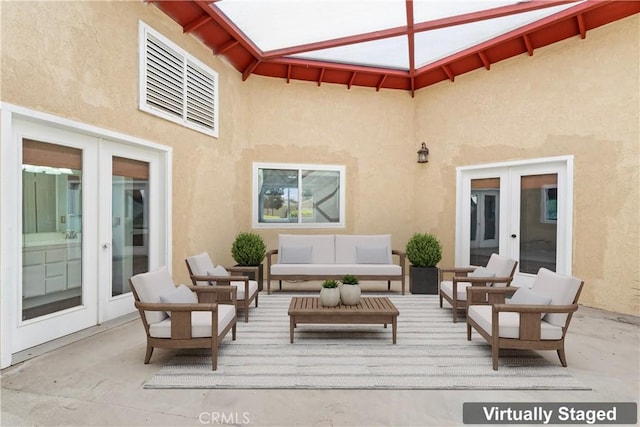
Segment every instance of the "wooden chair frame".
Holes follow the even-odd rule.
[[[253,300],[255,303],[255,307],[258,307],[258,300],[259,290],[252,296],[249,295],[249,277],[242,275],[233,275],[234,273],[242,273],[253,272],[256,279],[258,278],[258,266],[243,266],[225,267],[225,269],[233,274],[229,276],[224,276],[194,275],[187,259],[185,260],[193,286],[197,286],[197,281],[211,281],[226,283],[230,286],[232,281],[240,282],[244,282],[244,299],[236,302],[236,308],[238,308],[241,302],[244,312],[245,323],[249,322],[249,307]]]
[[[232,330],[232,340],[236,341],[236,329],[237,317],[235,313],[233,320],[218,334],[218,304],[226,303],[233,304],[235,310],[237,288],[230,286],[202,287],[187,286],[198,295],[198,303],[192,304],[164,303],[142,303],[130,278],[130,284],[135,300],[135,306],[138,310],[146,332],[147,340],[147,345],[144,363],[149,364],[154,348],[176,349],[187,348],[210,348],[212,352],[212,371],[217,369],[218,346],[228,332]],[[145,311],[158,311],[171,312],[171,338],[159,338],[150,336],[150,326],[146,318]],[[191,334],[192,327],[190,314],[195,311],[206,311],[211,312],[212,319],[211,324],[211,337],[193,338]]]
[[[577,304],[584,282],[581,282],[572,304],[568,305],[527,305],[505,304],[506,295],[516,292],[517,288],[467,287],[467,300],[484,300],[483,304],[488,304],[492,306],[492,331],[486,331],[467,315],[467,341],[471,340],[472,327],[491,345],[493,369],[498,370],[499,349],[506,349],[556,350],[563,368],[567,366],[566,356],[564,346],[565,338],[573,313],[579,308]],[[541,339],[541,321],[540,316],[544,313],[564,313],[568,315],[562,328],[562,338],[554,340]],[[500,312],[512,312],[519,313],[519,338],[503,338],[499,336],[499,316]]]
[[[439,269],[440,273],[439,282],[439,298],[440,308],[443,308],[443,299],[448,301],[452,308],[453,322],[457,324],[458,310],[466,310],[469,300],[463,301],[458,300],[457,293],[458,282],[462,282],[471,283],[471,287],[487,287],[487,283],[505,283],[508,288],[512,281],[518,262],[516,261],[511,272],[511,275],[507,277],[468,277],[468,273],[472,272],[476,269],[472,267],[444,268]],[[452,293],[451,297],[447,295],[442,291],[441,286],[445,274],[453,274],[452,281]],[[483,301],[479,300],[472,303],[480,303]]]

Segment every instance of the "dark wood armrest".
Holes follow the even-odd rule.
[[[470,286],[466,288],[467,294],[467,304],[474,305],[502,304],[506,301],[506,296],[515,292],[519,288],[507,287],[496,287],[474,286]]]
[[[235,305],[237,301],[237,288],[234,286],[221,285],[213,286],[195,286],[191,285],[187,286],[198,295],[199,302],[204,303],[212,303],[216,302],[221,303],[229,303]]]
[[[566,305],[534,305],[512,304],[493,304],[493,310],[499,312],[507,312],[530,313],[570,313],[575,312],[578,308],[578,304]]]
[[[180,312],[203,311],[217,311],[217,303],[145,303],[137,301],[135,303],[135,307],[147,311],[159,311]]]
[[[259,271],[259,267],[257,266],[235,266],[226,268],[229,271],[233,273],[254,273],[256,278],[258,277]]]
[[[475,270],[475,268],[471,267],[443,267],[445,268],[440,268],[441,273],[466,273],[471,272]]]

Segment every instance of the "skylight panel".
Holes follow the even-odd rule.
[[[408,70],[409,66],[408,44],[406,36],[399,36],[390,38],[326,49],[302,53],[292,57],[341,63],[347,63],[368,66],[401,69]]]
[[[502,17],[428,31],[415,34],[415,55],[416,67],[421,67],[429,64],[507,33],[574,6],[574,3],[536,10]]]
[[[476,12],[526,2],[520,2],[512,0],[508,1],[474,0],[449,0],[445,1],[441,0],[414,0],[414,18],[415,22],[423,22]]]
[[[288,47],[328,40],[402,26],[406,26],[406,9],[404,0],[224,0],[214,3],[212,7],[217,7],[239,27],[244,33],[262,52]]]

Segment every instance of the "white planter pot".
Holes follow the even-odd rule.
[[[340,302],[340,292],[338,288],[321,288],[320,295],[319,299],[320,305],[327,307],[332,307],[337,306]]]
[[[346,285],[344,284],[340,286],[340,297],[342,304],[347,305],[355,305],[359,304],[361,296],[361,289],[359,285]]]

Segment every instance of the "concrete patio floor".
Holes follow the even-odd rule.
[[[640,319],[582,306],[573,318],[566,342],[569,373],[590,387],[591,391],[403,391],[367,390],[144,390],[143,386],[175,352],[156,348],[150,365],[144,365],[145,334],[137,315],[36,348],[17,356],[29,359],[2,370],[1,411],[0,425],[6,426],[47,425],[82,426],[92,425],[113,426],[189,426],[226,424],[262,426],[446,426],[463,424],[462,405],[466,402],[639,402],[640,396]],[[555,364],[559,364],[556,352],[539,352]]]

